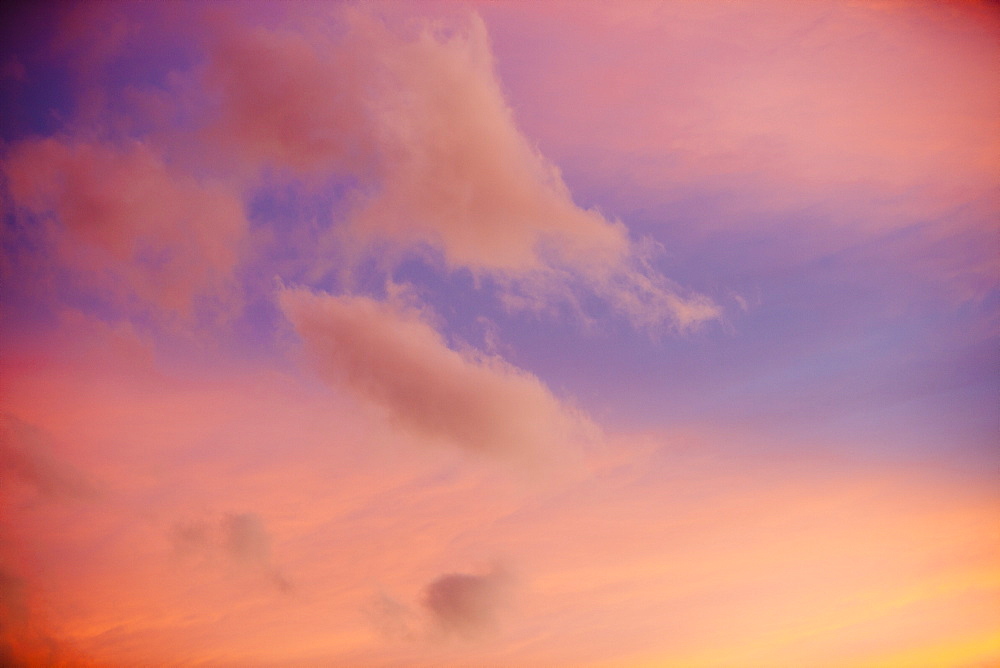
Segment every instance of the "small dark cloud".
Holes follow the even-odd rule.
[[[424,591],[423,605],[437,624],[446,631],[467,637],[478,636],[491,631],[497,626],[499,613],[509,598],[511,582],[511,575],[501,568],[496,566],[485,574],[452,573],[440,576],[429,584]]]

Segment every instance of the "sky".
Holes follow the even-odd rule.
[[[5,7],[0,27],[0,664],[17,666],[648,667],[979,667],[1000,665],[1000,20],[997,4],[971,1],[552,2],[21,3]]]

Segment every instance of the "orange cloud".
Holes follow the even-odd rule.
[[[402,304],[399,298],[383,303],[365,297],[328,295],[301,289],[285,289],[280,294],[280,304],[326,378],[361,399],[381,406],[398,426],[434,440],[444,440],[476,452],[498,455],[511,454],[538,455],[586,439],[592,427],[583,416],[557,399],[536,376],[511,365],[501,358],[469,350],[451,350],[420,309]]]

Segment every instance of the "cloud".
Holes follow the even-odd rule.
[[[50,222],[47,252],[52,252],[64,266],[72,268],[77,279],[124,299],[134,299],[181,315],[190,314],[199,297],[222,297],[231,287],[232,273],[237,264],[247,225],[240,200],[220,183],[201,183],[192,176],[170,169],[151,146],[138,140],[117,144],[66,138],[27,139],[14,145],[2,163],[12,201],[21,212]]]
[[[368,249],[399,254],[433,249],[450,269],[468,269],[478,276],[493,276],[507,291],[523,297],[507,303],[546,304],[566,297],[571,285],[591,290],[638,325],[656,327],[670,322],[681,329],[719,316],[718,308],[707,297],[687,294],[653,269],[641,244],[632,243],[624,224],[576,205],[556,166],[546,160],[518,128],[497,78],[485,25],[475,14],[439,23],[421,22],[399,26],[353,9],[335,13],[338,27],[308,31],[223,28],[212,46],[204,84],[219,101],[207,130],[209,138],[248,161],[290,169],[302,175],[339,174],[356,186],[350,194],[353,207],[331,238],[352,263]]]
[[[440,576],[426,586],[423,598],[423,605],[437,624],[446,631],[464,636],[477,636],[495,629],[500,611],[509,598],[512,577],[498,566],[483,574],[450,573]]]
[[[893,191],[930,178],[952,194],[955,182],[990,189],[997,166],[996,96],[981,96],[983,82],[997,80],[997,14],[984,3],[898,3],[891,6],[826,1],[796,6],[775,3],[756,9],[729,3],[677,3],[629,13],[602,4],[546,3],[530,11],[536,32],[528,39],[516,32],[498,33],[497,52],[526,127],[555,155],[572,155],[587,162],[588,171],[612,179],[609,169],[629,169],[630,180],[617,176],[629,197],[640,187],[660,190],[669,196],[678,185],[740,175],[729,187],[768,186],[783,205],[803,197],[807,203],[841,185],[865,182]],[[495,20],[521,12],[513,7],[495,7],[487,15]],[[884,40],[861,43],[862,37],[877,30]],[[615,58],[592,58],[595,49],[615,54]],[[880,224],[863,216],[849,224]],[[720,40],[719,35],[740,33],[740,39]],[[588,68],[579,67],[580,59],[589,57]],[[943,163],[955,173],[942,174]]]
[[[495,564],[483,573],[446,573],[436,578],[422,588],[417,606],[412,607],[380,590],[364,607],[364,611],[374,629],[388,641],[441,640],[442,634],[470,639],[484,638],[497,630],[503,611],[511,601],[515,582],[512,574],[501,565]]]
[[[430,323],[425,312],[396,300],[381,302],[361,296],[335,296],[302,289],[286,289],[280,293],[280,304],[326,378],[361,399],[381,406],[398,426],[430,439],[443,439],[471,451],[496,455],[520,454],[539,455],[588,438],[593,428],[581,414],[559,401],[538,378],[500,358],[471,350],[458,351],[450,348]]]

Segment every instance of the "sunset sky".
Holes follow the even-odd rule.
[[[680,0],[673,2],[303,3],[25,3],[4,9],[0,28],[0,664],[17,666],[644,667],[998,667],[1000,659],[1000,8],[990,2]]]

